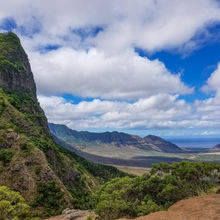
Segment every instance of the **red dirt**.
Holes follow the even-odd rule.
[[[137,220],[220,220],[220,196],[219,194],[217,195],[213,195],[203,196],[182,200],[176,203],[169,208],[168,211],[161,211],[149,214],[149,215],[136,218],[134,219]],[[125,219],[119,219],[122,220],[127,220]]]

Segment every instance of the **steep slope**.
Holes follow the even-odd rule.
[[[215,145],[215,146],[211,148],[211,151],[219,152],[220,150],[220,144],[219,144]]]
[[[40,107],[36,97],[36,88],[28,59],[23,49],[17,36],[11,32],[6,34],[0,34],[0,185],[6,185],[10,188],[20,192],[26,200],[33,206],[43,210],[44,215],[58,213],[65,207],[91,208],[93,204],[91,197],[93,190],[99,186],[99,184],[117,176],[124,176],[125,174],[112,167],[92,163],[63,148],[54,142],[49,130],[46,117]]]
[[[176,153],[177,152],[182,152],[182,149],[180,148],[176,145],[161,138],[153,135],[149,135],[145,137],[144,138],[144,139],[149,145],[152,144],[152,148],[156,150],[160,150],[164,152]],[[156,145],[156,149],[155,147]]]
[[[49,126],[52,133],[60,139],[64,141],[69,144],[83,146],[101,144],[107,144],[118,147],[132,147],[147,150],[151,150],[171,153],[182,152],[182,149],[176,145],[161,138],[156,136],[150,135],[144,138],[135,135],[131,135],[126,133],[120,132],[109,132],[99,133],[84,131],[76,131],[71,129],[64,125],[61,125],[49,123]]]

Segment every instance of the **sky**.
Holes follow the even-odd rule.
[[[28,55],[37,86],[38,99],[50,122],[64,124],[73,129],[95,131],[99,132],[116,130],[144,136],[150,134],[172,138],[212,138],[220,137],[220,1],[216,0],[88,0],[16,0],[0,1],[0,32],[12,31],[18,35]]]

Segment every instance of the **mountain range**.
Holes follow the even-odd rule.
[[[51,131],[51,133],[68,144],[76,147],[81,145],[81,149],[89,145],[95,145],[108,144],[110,148],[112,146],[120,148],[127,148],[131,147],[149,151],[155,151],[171,153],[180,153],[184,151],[176,145],[159,137],[153,135],[149,135],[143,138],[138,136],[116,131],[99,133],[84,131],[79,131],[73,130],[64,125],[49,123],[49,127]]]

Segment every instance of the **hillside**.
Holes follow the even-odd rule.
[[[11,32],[6,34],[0,34],[0,185],[6,185],[11,189],[19,192],[31,206],[39,210],[43,211],[43,215],[59,214],[65,207],[86,208],[91,208],[93,204],[91,196],[94,190],[98,188],[100,184],[115,177],[124,176],[125,174],[115,168],[108,166],[95,164],[84,159],[62,147],[54,142],[49,130],[46,118],[43,111],[40,107],[36,95],[36,88],[27,55],[24,51],[17,36]]]
[[[220,144],[219,144],[215,145],[215,146],[211,148],[211,151],[219,152],[220,150]]]
[[[64,125],[61,125],[49,123],[49,126],[52,133],[60,139],[71,145],[79,146],[83,147],[81,149],[88,147],[90,145],[94,147],[96,145],[109,145],[109,147],[127,148],[131,147],[139,149],[155,151],[173,153],[182,152],[182,149],[174,144],[167,141],[159,137],[151,135],[142,138],[138,136],[125,133],[121,132],[107,132],[99,133],[84,131],[79,131],[73,130]]]
[[[182,200],[176,203],[169,208],[168,211],[161,211],[149,214],[149,215],[136,218],[134,219],[137,220],[189,220],[209,220],[220,219],[220,196],[219,194],[217,195],[202,196],[183,200]],[[126,220],[124,217],[123,219],[119,219],[122,220]]]

